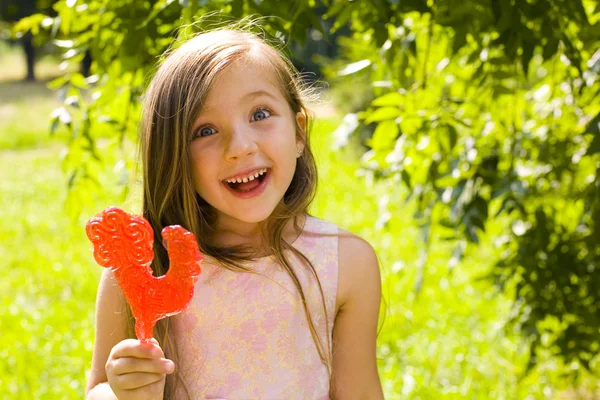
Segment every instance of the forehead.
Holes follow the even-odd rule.
[[[218,108],[228,107],[248,101],[260,96],[266,96],[279,101],[285,101],[281,88],[274,71],[270,68],[259,63],[246,60],[238,60],[227,67],[220,73],[213,83],[202,106],[202,111]]]

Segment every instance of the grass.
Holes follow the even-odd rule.
[[[560,375],[567,368],[551,357],[541,355],[541,364],[530,376],[522,377],[527,360],[523,338],[502,328],[510,307],[508,296],[493,289],[489,283],[473,280],[488,269],[495,257],[493,246],[487,241],[451,271],[446,265],[451,253],[447,245],[435,240],[424,271],[422,289],[417,293],[414,288],[420,274],[415,267],[421,248],[416,227],[411,220],[411,205],[400,202],[398,182],[369,185],[356,175],[358,164],[351,151],[331,152],[331,134],[340,119],[335,116],[321,119],[315,127],[313,144],[320,168],[320,189],[312,212],[368,239],[380,255],[387,316],[378,340],[379,368],[387,399],[533,399],[592,398],[591,390],[598,386],[598,380],[590,377],[577,383],[580,388],[566,391],[570,383]],[[61,140],[48,135],[48,113],[59,104],[54,94],[42,84],[21,83],[11,78],[0,81],[0,215],[0,258],[3,262],[0,273],[0,392],[6,399],[81,399],[91,359],[95,295],[100,269],[93,261],[83,229],[86,217],[111,204],[121,204],[118,187],[107,182],[104,192],[83,208],[82,217],[76,222],[71,221],[65,208],[66,179],[60,168]],[[377,212],[386,198],[393,217],[384,230],[375,229]],[[12,70],[17,54],[2,55],[0,46],[0,71]],[[44,73],[49,76],[56,72],[56,64],[49,63]]]
[[[0,258],[5,262],[0,283],[0,319],[2,327],[2,339],[5,344],[0,351],[0,392],[14,399],[53,398],[74,398],[81,397],[92,344],[94,295],[99,271],[90,267],[88,250],[80,226],[73,226],[63,212],[64,184],[57,159],[57,148],[52,147],[18,152],[3,152],[0,158],[2,164],[16,167],[2,169],[0,240],[4,245],[0,249]]]

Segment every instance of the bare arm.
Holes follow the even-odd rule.
[[[371,400],[384,399],[376,363],[376,336],[381,294],[381,281],[378,261],[375,252],[367,242],[357,236],[350,234],[346,237],[342,236],[339,240],[339,269],[338,300],[339,308],[333,329],[333,370],[331,394],[334,399],[366,399]]]
[[[92,364],[86,391],[88,400],[103,399],[117,399],[107,381],[105,366],[112,348],[121,341],[127,339],[127,334],[125,308],[126,301],[121,291],[113,274],[110,270],[105,269],[100,280],[96,303],[96,317],[95,338],[93,351]]]

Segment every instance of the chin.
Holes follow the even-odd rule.
[[[266,220],[273,213],[274,207],[270,208],[264,207],[259,208],[261,209],[255,209],[251,211],[246,212],[238,210],[235,214],[228,214],[242,222],[249,223],[258,223]]]

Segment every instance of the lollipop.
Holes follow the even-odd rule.
[[[94,256],[99,265],[112,270],[130,306],[136,321],[135,330],[137,338],[145,342],[151,340],[154,325],[159,319],[177,314],[185,309],[192,299],[197,276],[201,273],[200,263],[202,259],[195,236],[179,225],[167,226],[161,231],[168,253],[170,266],[168,272],[160,277],[153,277],[150,265],[153,259],[153,231],[150,225],[144,218],[130,215],[117,207],[109,207],[90,220],[86,226],[86,233],[93,245]]]

